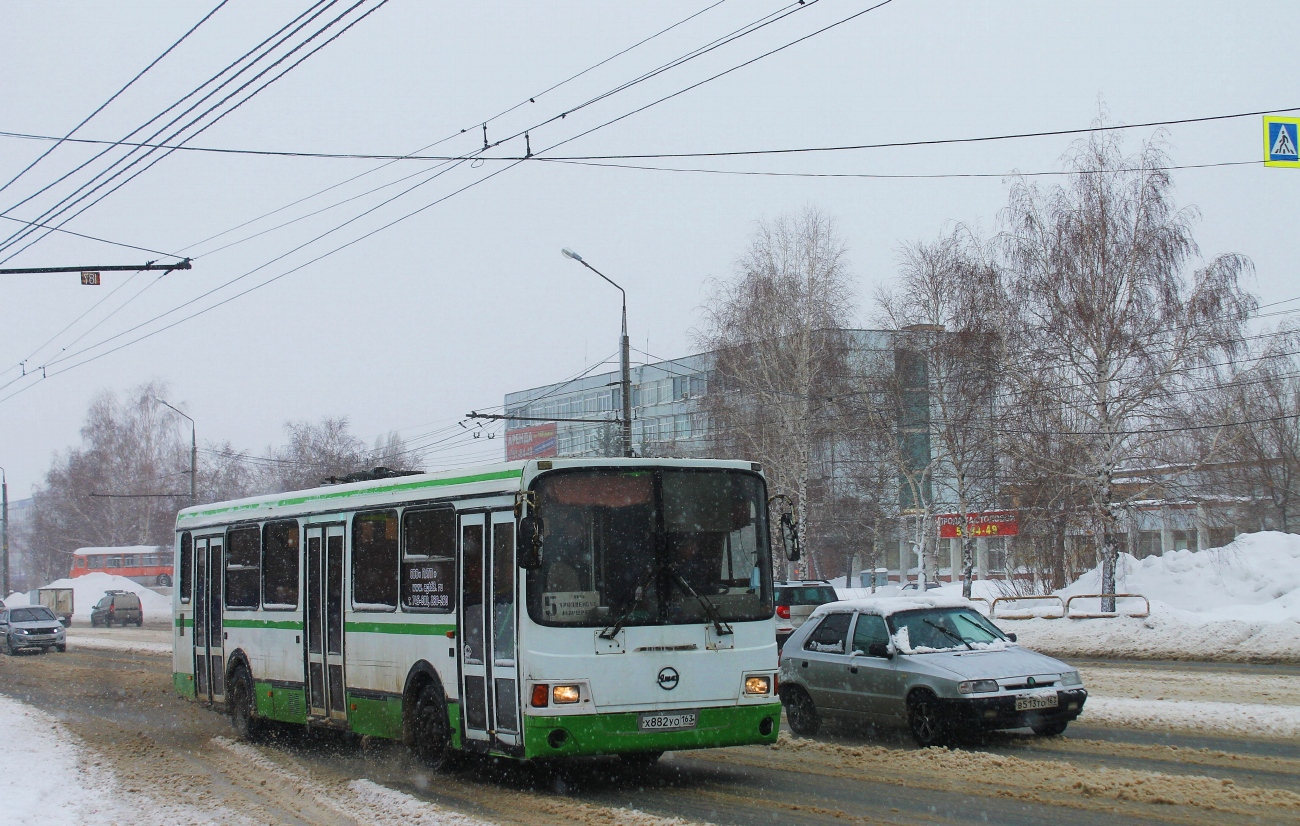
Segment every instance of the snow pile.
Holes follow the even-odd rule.
[[[1104,697],[1094,695],[1088,698],[1079,721],[1084,724],[1130,728],[1154,731],[1185,730],[1209,732],[1234,736],[1279,738],[1293,740],[1300,737],[1300,707],[1244,703],[1233,703],[1206,701],[1175,701]]]
[[[1261,662],[1300,662],[1300,536],[1275,532],[1244,534],[1225,547],[1196,552],[1186,549],[1140,560],[1123,553],[1117,563],[1117,591],[1142,594],[1151,601],[1149,618],[1118,617],[1114,619],[1013,621],[999,617],[1028,646],[1061,656]],[[1059,593],[1063,596],[1100,592],[1100,569],[1093,569]],[[1075,600],[1073,611],[1095,611],[1099,607],[1096,600]],[[1139,607],[1133,602],[1121,601],[1120,610]]]
[[[171,599],[127,578],[100,572],[92,572],[82,576],[58,580],[42,587],[51,588],[72,588],[74,592],[74,619],[89,621],[92,609],[108,590],[128,591],[139,595],[146,620],[170,618],[172,612]]]
[[[0,776],[4,793],[0,808],[0,822],[52,826],[80,826],[84,824],[119,824],[230,823],[233,819],[223,816],[219,820],[207,817],[184,805],[158,804],[131,790],[123,790],[108,773],[95,768],[79,741],[64,729],[53,716],[0,695]],[[241,817],[234,822],[249,822]]]
[[[1117,592],[1143,594],[1150,602],[1149,618],[1058,619],[1062,607],[1054,600],[1000,603],[996,620],[1028,647],[1061,657],[1080,657],[1300,663],[1300,535],[1272,532],[1242,534],[1227,546],[1201,551],[1182,550],[1142,559],[1123,553],[1117,562]],[[976,606],[987,613],[995,597],[1012,595],[1007,582],[981,579],[972,583]],[[1073,595],[1100,593],[1100,569],[1095,567],[1059,593],[1063,600]],[[920,592],[893,585],[878,588],[874,596],[916,596]],[[841,600],[871,596],[870,589],[836,587]],[[1077,600],[1070,607],[1075,614],[1099,611],[1098,600]],[[929,596],[960,596],[960,581],[925,593]],[[1135,612],[1142,607],[1140,601],[1120,600],[1120,612]]]

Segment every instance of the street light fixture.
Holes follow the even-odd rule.
[[[622,431],[623,453],[625,457],[632,458],[631,395],[630,368],[630,349],[627,328],[626,293],[624,289],[584,260],[577,252],[567,247],[560,250],[564,256],[576,261],[599,276],[620,291],[622,295],[621,377],[622,393]]]
[[[197,500],[196,487],[196,468],[197,460],[196,433],[195,422],[191,417],[163,400],[155,397],[154,401],[166,407],[189,421],[191,425],[191,452],[190,483],[190,498],[191,504],[195,504]]]

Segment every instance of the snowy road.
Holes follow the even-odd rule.
[[[410,760],[402,747],[384,743],[367,751],[332,734],[298,737],[255,748],[232,742],[226,718],[171,696],[168,658],[145,653],[75,648],[64,655],[0,657],[0,692],[51,714],[132,794],[190,807],[196,817],[276,823],[467,822],[451,813],[498,823],[664,823],[677,818],[721,824],[885,822],[1044,824],[1159,823],[1293,823],[1300,819],[1300,745],[1294,739],[1230,737],[1212,732],[1154,732],[1076,724],[1067,737],[1044,740],[1003,734],[959,750],[915,749],[896,731],[872,736],[853,728],[833,727],[816,741],[784,737],[776,747],[671,754],[650,772],[634,773],[612,760],[587,760],[545,767],[470,761],[449,774],[431,775]],[[1253,700],[1292,695],[1294,674],[1229,671]],[[1139,696],[1166,691],[1164,672],[1124,677]],[[1187,687],[1207,679],[1201,671],[1186,678]],[[1141,667],[1092,665],[1132,673]]]

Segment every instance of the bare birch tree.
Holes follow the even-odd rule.
[[[911,243],[903,248],[899,278],[891,288],[878,290],[876,297],[884,323],[892,328],[913,331],[901,339],[900,347],[912,354],[925,374],[924,398],[935,415],[927,417],[934,454],[940,467],[927,482],[943,488],[942,498],[957,507],[961,538],[963,595],[970,598],[975,546],[969,517],[971,513],[997,504],[995,430],[992,425],[994,396],[999,384],[1002,353],[1001,309],[1005,305],[1000,275],[984,245],[968,228],[960,227],[932,243]]]
[[[1120,510],[1115,487],[1116,469],[1149,451],[1166,419],[1170,394],[1199,380],[1197,369],[1238,348],[1244,325],[1256,302],[1238,283],[1252,263],[1242,255],[1224,254],[1187,274],[1199,252],[1190,229],[1195,210],[1175,207],[1167,159],[1158,141],[1147,142],[1136,156],[1125,156],[1117,133],[1107,131],[1076,144],[1068,158],[1069,183],[1043,191],[1023,178],[1014,183],[1004,218],[1010,293],[1020,311],[1013,348],[1020,387],[1068,415],[1062,437],[1075,441],[1079,463],[1055,470],[1078,479],[1086,491],[1097,528],[1103,592],[1114,593]],[[1113,611],[1114,599],[1106,599],[1102,608]]]
[[[715,352],[714,373],[702,405],[708,417],[717,454],[762,462],[773,484],[772,492],[788,494],[806,515],[809,511],[809,485],[816,456],[831,421],[828,387],[843,376],[846,346],[843,330],[851,315],[852,295],[844,245],[831,218],[811,206],[798,214],[759,224],[738,264],[736,278],[718,284],[704,307],[704,328],[696,334],[700,349]],[[805,544],[808,570],[814,575],[819,571],[818,550]],[[807,537],[807,520],[800,520],[800,541]]]

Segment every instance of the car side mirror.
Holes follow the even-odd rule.
[[[1008,640],[1013,643],[1017,641],[1017,635],[1013,632],[1005,634]]]
[[[887,643],[878,642],[874,642],[869,644],[867,652],[869,656],[885,658],[886,659],[892,659],[893,655]]]
[[[541,517],[530,514],[519,519],[518,529],[517,559],[519,567],[528,570],[538,570],[541,566],[541,560],[542,538],[544,527]]]

